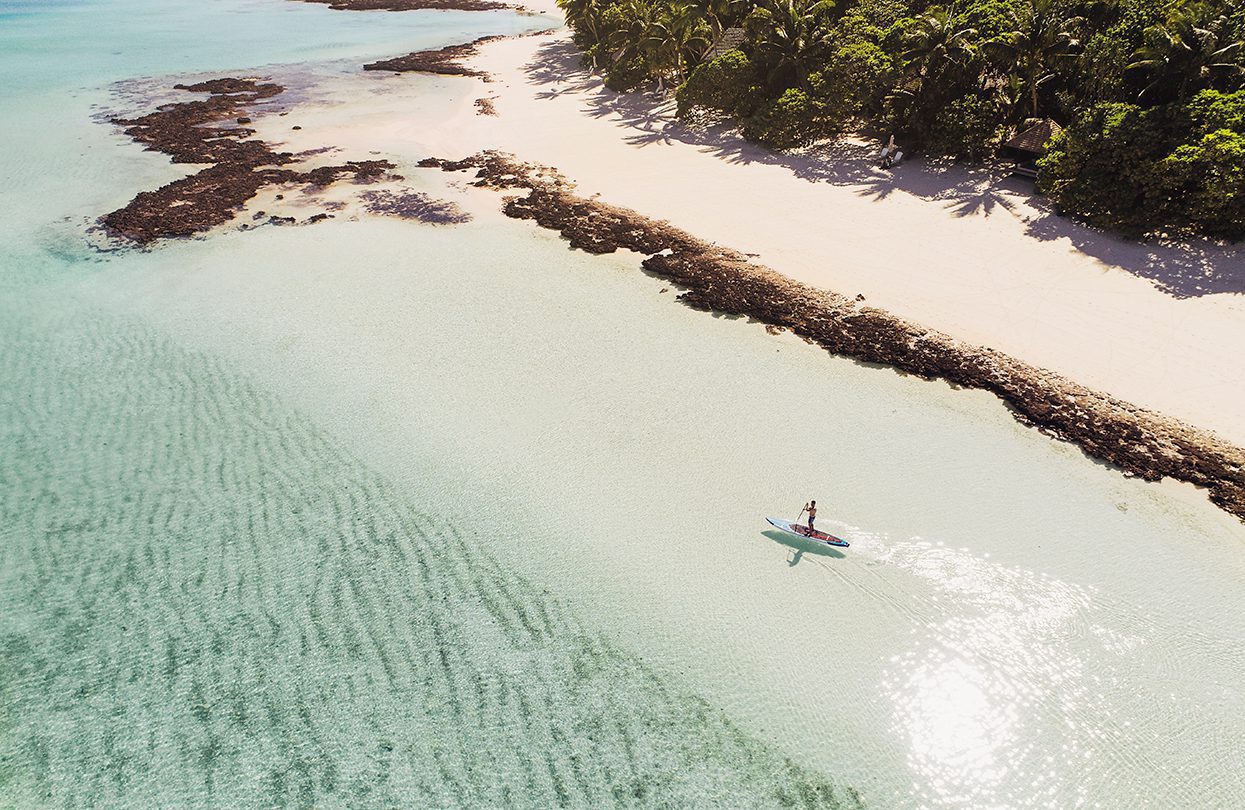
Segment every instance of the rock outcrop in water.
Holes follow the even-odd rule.
[[[396,72],[420,72],[447,75],[473,76],[488,79],[487,73],[465,66],[463,61],[476,55],[480,44],[503,38],[499,36],[485,36],[468,43],[453,45],[438,49],[413,52],[404,56],[365,64],[363,69],[373,71],[380,70]]]
[[[752,317],[772,328],[786,329],[836,354],[959,385],[991,391],[1006,403],[1018,420],[1078,445],[1087,454],[1149,481],[1169,477],[1207,488],[1212,502],[1245,521],[1245,451],[1213,434],[1093,390],[992,349],[968,344],[832,292],[802,284],[749,260],[746,255],[698,239],[668,223],[653,220],[630,210],[576,195],[556,170],[518,162],[510,156],[489,152],[458,161],[428,159],[419,164],[448,171],[477,170],[476,185],[496,189],[525,189],[527,195],[506,200],[504,213],[560,232],[573,246],[598,255],[624,248],[645,254],[644,269],[683,288],[680,300],[697,309]]]
[[[516,8],[512,5],[491,0],[300,0],[298,1],[327,5],[334,10],[359,11],[392,11],[437,10],[485,11],[501,9]]]
[[[383,160],[354,161],[299,170],[284,168],[298,159],[293,154],[274,151],[267,143],[250,137],[256,131],[237,123],[252,118],[251,107],[284,91],[281,86],[253,79],[229,77],[187,85],[175,85],[175,89],[209,94],[208,98],[165,105],[153,112],[133,119],[113,119],[127,135],[151,149],[168,154],[174,163],[211,164],[206,168],[153,191],[141,192],[127,205],[100,218],[100,225],[107,234],[144,246],[161,238],[192,236],[234,219],[244,204],[264,186],[291,183],[322,187],[349,176],[356,182],[368,182],[388,176],[394,164]]]

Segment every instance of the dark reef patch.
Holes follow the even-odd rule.
[[[438,49],[414,52],[404,56],[365,64],[363,70],[401,72],[420,72],[447,75],[473,76],[488,79],[488,74],[465,66],[462,61],[476,55],[480,44],[503,38],[499,36],[485,36],[468,43],[453,45]]]
[[[574,246],[598,255],[624,248],[645,254],[644,269],[683,288],[679,300],[696,309],[751,317],[771,328],[786,329],[838,355],[889,366],[914,375],[992,392],[1010,407],[1016,419],[1079,446],[1087,454],[1149,481],[1169,477],[1207,488],[1212,502],[1245,521],[1245,451],[1211,433],[1130,404],[989,348],[971,345],[835,293],[796,282],[750,260],[747,255],[700,240],[668,223],[653,220],[636,212],[573,194],[570,184],[553,169],[519,162],[510,156],[488,151],[460,161],[426,159],[419,165],[453,171],[476,168],[478,187],[528,190],[525,196],[506,199],[504,213],[557,231]]]
[[[298,1],[328,5],[331,9],[351,11],[392,11],[437,10],[483,11],[514,8],[512,5],[491,0],[300,0]]]
[[[394,164],[381,160],[352,161],[305,170],[282,168],[298,159],[293,154],[274,151],[266,142],[251,138],[255,130],[235,124],[252,119],[250,107],[284,92],[281,86],[247,78],[228,77],[187,85],[175,85],[175,89],[209,94],[208,98],[164,105],[153,112],[133,119],[112,119],[129,137],[153,150],[167,153],[174,163],[210,164],[206,168],[152,191],[141,192],[127,205],[100,218],[99,225],[106,234],[143,246],[163,238],[192,236],[234,219],[244,204],[266,185],[293,183],[321,188],[348,176],[359,182],[370,182],[388,176]],[[230,120],[234,125],[219,125]]]

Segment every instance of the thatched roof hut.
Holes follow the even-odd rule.
[[[1018,157],[1033,159],[1046,153],[1047,146],[1052,139],[1063,131],[1062,126],[1050,119],[1039,119],[1030,126],[1017,133],[1014,137],[1004,144],[1004,148]]]
[[[1036,161],[1046,153],[1050,141],[1064,130],[1062,126],[1050,119],[1040,119],[1030,122],[1029,126],[1023,129],[1003,145],[1002,152],[1014,161],[1013,174],[1036,179],[1038,173]]]
[[[725,29],[715,42],[711,46],[704,56],[702,61],[707,62],[720,56],[731,50],[737,49],[749,40],[744,28],[734,27]]]

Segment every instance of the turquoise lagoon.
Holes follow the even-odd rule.
[[[1016,423],[993,398],[842,361],[750,323],[688,311],[628,257],[589,257],[425,173],[411,181],[476,207],[472,223],[446,228],[377,219],[229,233],[140,252],[94,253],[83,233],[92,218],[180,172],[97,120],[139,80],[213,71],[326,77],[348,82],[360,61],[544,23],[504,13],[350,14],[273,0],[176,5],[134,1],[0,6],[4,140],[0,288],[0,806],[537,806],[1116,807],[1231,806],[1244,802],[1245,530],[1188,488],[1132,481]],[[822,522],[854,543],[841,555],[765,532],[764,515],[792,513],[810,496],[822,502]],[[432,95],[453,81],[410,78]]]

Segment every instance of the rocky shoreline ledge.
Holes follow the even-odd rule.
[[[448,171],[476,170],[476,185],[487,188],[526,190],[526,195],[506,199],[503,210],[510,217],[534,220],[539,226],[557,231],[575,247],[602,255],[624,247],[647,256],[642,267],[684,289],[678,299],[697,309],[751,317],[772,328],[785,329],[837,355],[887,366],[925,378],[993,392],[1009,406],[1017,420],[1079,446],[1088,455],[1149,481],[1169,477],[1206,488],[1212,502],[1245,522],[1245,451],[1211,433],[1085,387],[990,348],[974,346],[908,322],[844,296],[793,281],[735,251],[704,242],[667,223],[655,221],[633,211],[576,195],[567,181],[553,169],[519,162],[511,156],[489,151],[458,161],[429,158],[419,165]]]
[[[153,112],[133,119],[112,119],[134,140],[171,157],[173,163],[205,164],[209,167],[152,191],[140,192],[129,204],[100,218],[99,227],[109,236],[142,246],[163,238],[192,236],[229,221],[266,185],[303,184],[317,190],[348,176],[358,183],[401,178],[390,173],[395,165],[385,160],[352,161],[300,170],[282,168],[299,160],[295,154],[274,151],[266,142],[250,138],[256,131],[243,125],[250,123],[251,107],[284,91],[282,86],[253,79],[227,77],[186,85],[175,85],[175,89],[208,94],[207,99],[167,104]],[[318,221],[331,215],[321,213],[308,221]],[[284,224],[288,218],[273,217]],[[232,120],[232,125],[218,126]]]
[[[368,71],[419,72],[447,75],[457,75],[478,77],[488,81],[489,77],[487,73],[466,66],[463,61],[478,54],[478,45],[488,42],[506,38],[498,35],[483,36],[469,43],[453,45],[437,49],[413,52],[403,56],[364,64],[363,69]]]
[[[398,11],[431,10],[485,11],[516,8],[515,6],[491,0],[298,0],[298,1],[326,5],[335,10],[358,11]]]

